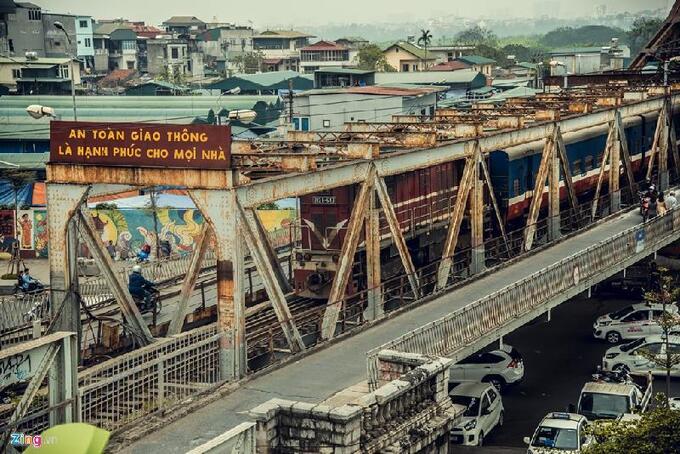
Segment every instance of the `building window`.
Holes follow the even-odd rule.
[[[174,47],[172,48],[171,49],[171,58],[174,59],[178,59],[179,57],[179,55],[178,48]]]
[[[326,128],[330,128],[331,124],[330,120],[323,120],[323,127]]]
[[[91,47],[91,39],[89,38],[85,38],[84,41],[84,47],[88,47],[87,48]]]
[[[41,13],[40,9],[29,9],[28,14],[29,21],[30,20],[35,21],[40,21],[41,19]]]
[[[82,28],[88,28],[88,21],[86,20],[80,20],[79,23],[79,27]]]
[[[67,66],[60,66],[59,70],[60,76],[60,77],[64,79],[68,79],[70,77],[69,74],[69,67]]]
[[[409,65],[407,64],[402,64],[402,71],[404,72],[408,72],[409,70]]]
[[[21,69],[12,69],[12,75],[13,79],[20,79],[21,77]]]
[[[418,66],[417,64],[413,64],[412,66],[412,70],[414,71],[418,71]]]
[[[53,47],[57,47],[61,46],[61,45],[60,41],[54,41],[53,45],[55,46]]]
[[[14,46],[13,39],[8,39],[8,44],[10,53],[15,51]]]
[[[127,61],[127,69],[130,70],[135,69],[135,62],[133,61]]]

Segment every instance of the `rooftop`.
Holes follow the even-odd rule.
[[[333,42],[329,41],[323,41],[323,40],[307,46],[300,49],[302,51],[324,51],[343,50],[347,50],[347,47],[339,45]]]
[[[0,169],[29,169],[36,170],[45,168],[45,164],[49,159],[49,152],[43,153],[4,153],[0,154]]]
[[[452,71],[470,68],[470,65],[462,61],[458,61],[454,60],[455,61],[442,62],[427,69],[430,71]]]
[[[319,69],[315,71],[315,73],[324,74],[341,74],[362,75],[366,75],[375,73],[375,70],[364,70],[352,68],[322,68],[324,69]]]
[[[549,52],[550,55],[566,55],[588,53],[598,53],[598,54],[602,52],[602,46],[595,47],[591,46],[592,47],[584,47],[562,48],[556,49]]]
[[[290,30],[268,30],[254,36],[254,38],[294,39],[297,38],[311,38],[315,36],[307,33]]]
[[[391,84],[421,84],[439,85],[462,84],[473,84],[486,85],[486,79],[484,75],[472,69],[461,70],[445,72],[437,71],[432,72],[428,71],[416,72],[379,72],[375,74],[376,84],[382,85]]]
[[[95,25],[94,34],[108,35],[112,33],[117,30],[123,29],[124,30],[134,30],[130,25],[124,23],[112,22],[107,23],[103,23]]]
[[[363,87],[331,88],[308,90],[298,94],[296,96],[347,94],[371,95],[384,96],[394,96],[413,97],[436,92],[443,90],[439,87],[408,87],[386,86],[365,86]]]
[[[624,384],[601,382],[588,382],[583,386],[582,392],[593,393],[609,394],[614,395],[627,395],[630,393],[632,385],[628,384]]]
[[[392,44],[383,50],[386,51],[394,47],[397,47],[415,56],[420,59],[435,60],[436,56],[432,54],[427,54],[425,49],[408,42],[404,41],[399,41]]]
[[[206,23],[194,16],[173,16],[162,23],[165,25],[202,25]]]
[[[467,56],[462,56],[457,58],[457,60],[472,65],[479,65],[494,64],[497,62],[494,60],[486,57],[475,55],[469,55]]]
[[[31,59],[24,57],[8,57],[0,56],[0,64],[24,64],[28,66],[33,65],[48,65],[52,66],[62,64],[67,64],[70,60],[70,58],[52,58],[42,57]]]
[[[303,74],[293,71],[277,71],[257,74],[236,74],[229,78],[224,79],[209,85],[205,88],[212,89],[216,89],[227,90],[238,87],[242,90],[271,90],[283,88],[287,89],[288,85],[287,80],[292,79],[304,85],[302,88],[311,88],[313,84],[313,74]]]
[[[28,2],[15,2],[16,5],[23,8],[34,9],[40,9],[42,8],[38,5]]]

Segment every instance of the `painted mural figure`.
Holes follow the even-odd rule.
[[[33,223],[26,212],[21,217],[19,223],[21,230],[21,245],[22,249],[32,249],[33,245],[32,236],[32,229]]]

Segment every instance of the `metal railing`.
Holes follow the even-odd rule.
[[[115,430],[154,412],[221,384],[219,365],[219,340],[220,336],[215,323],[155,343],[88,369],[79,374],[79,391],[78,398],[81,411],[82,421],[110,430]]]
[[[537,309],[551,300],[581,283],[587,282],[637,256],[641,257],[655,251],[657,244],[664,244],[680,236],[680,210],[674,209],[664,216],[654,218],[641,225],[635,226],[558,262],[538,272],[472,303],[440,319],[423,326],[368,352],[367,366],[370,386],[377,384],[377,356],[379,351],[385,349],[442,356],[450,355],[467,346],[472,342]]]

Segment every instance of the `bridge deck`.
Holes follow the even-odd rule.
[[[168,425],[126,448],[123,452],[132,453],[181,453],[204,442],[247,419],[244,412],[272,398],[281,398],[315,403],[322,401],[340,390],[366,380],[366,352],[420,326],[435,320],[484,296],[500,289],[639,223],[641,218],[635,210],[614,217],[588,230],[492,273],[422,305],[270,373],[251,380],[229,395],[210,404],[174,423]]]

